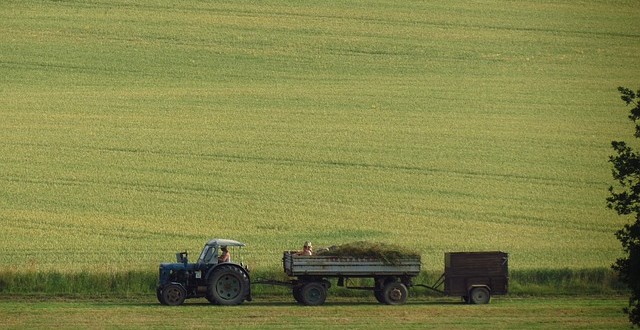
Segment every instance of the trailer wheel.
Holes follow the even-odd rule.
[[[385,304],[392,305],[398,305],[403,304],[406,302],[408,295],[408,290],[406,286],[402,283],[398,282],[392,282],[385,285],[383,290],[382,297]]]
[[[374,296],[379,303],[386,303],[384,299],[383,289],[374,289]]]
[[[490,301],[490,293],[488,289],[484,287],[478,287],[472,289],[469,297],[469,301],[474,304],[488,304]]]
[[[186,298],[186,291],[181,285],[175,284],[169,284],[163,288],[160,292],[160,300],[163,304],[171,306],[176,306],[182,304]]]
[[[301,304],[304,304],[302,296],[302,288],[298,286],[294,286],[292,289],[292,293],[294,298],[296,301],[297,302]]]
[[[375,283],[374,291],[373,289],[375,299],[380,303],[385,304],[386,304],[386,302],[384,296],[384,292],[385,286],[396,281],[396,279],[392,277],[377,277],[375,278],[374,278],[376,285]]]
[[[310,306],[314,306],[321,305],[325,302],[327,295],[327,290],[325,286],[318,282],[311,282],[304,285],[301,290],[300,295],[303,304]]]
[[[248,294],[250,284],[248,276],[238,267],[234,266],[221,266],[220,268],[216,269],[210,277],[207,292],[207,297],[209,301],[215,304],[226,305],[237,305],[242,303]]]

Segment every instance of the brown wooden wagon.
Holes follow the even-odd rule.
[[[445,271],[435,284],[430,286],[419,284],[414,286],[421,286],[444,294],[450,296],[461,296],[465,302],[476,304],[485,304],[490,302],[491,296],[496,295],[503,295],[508,293],[508,284],[509,280],[508,269],[508,254],[504,252],[497,251],[493,252],[451,252],[445,253]],[[440,289],[444,284],[444,290]]]

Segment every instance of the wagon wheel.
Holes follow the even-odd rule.
[[[374,289],[374,296],[379,303],[386,303],[384,299],[383,290],[381,289]]]
[[[322,305],[325,301],[327,296],[327,290],[325,286],[320,283],[316,282],[311,282],[304,285],[301,290],[300,295],[303,304],[307,305],[312,306]]]
[[[161,302],[166,305],[173,306],[181,305],[186,298],[186,291],[181,285],[175,284],[169,284],[162,289],[160,294]]]
[[[213,272],[209,280],[206,297],[212,304],[229,305],[237,305],[243,303],[249,292],[249,278],[242,270],[235,266],[221,266]]]
[[[408,295],[408,290],[406,286],[402,283],[398,282],[393,282],[385,284],[382,294],[383,302],[389,305],[398,305],[403,304],[406,302]]]
[[[490,293],[488,289],[484,287],[480,287],[472,289],[469,297],[469,301],[474,304],[486,304],[490,302]]]
[[[373,292],[374,292],[374,296],[377,301],[384,304],[386,303],[384,296],[384,290],[385,286],[396,281],[394,280],[396,279],[389,277],[385,278],[375,278],[375,282],[376,282]]]
[[[303,304],[304,304],[304,302],[302,296],[302,288],[299,286],[294,286],[292,289],[292,293],[294,298],[298,303]]]

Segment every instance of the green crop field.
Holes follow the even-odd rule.
[[[636,1],[170,1],[166,0],[4,1],[0,8],[0,268],[15,272],[155,272],[159,262],[173,260],[175,251],[187,249],[196,253],[210,237],[225,237],[247,242],[243,260],[255,269],[279,271],[282,250],[299,248],[308,239],[317,247],[356,241],[379,241],[409,246],[421,252],[425,271],[441,271],[445,251],[503,250],[509,252],[511,270],[607,268],[622,252],[613,232],[627,221],[604,207],[611,181],[610,140],[631,138],[632,128],[616,87],[640,88],[640,14]]]

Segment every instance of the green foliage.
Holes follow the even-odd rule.
[[[636,221],[624,225],[622,229],[616,231],[616,236],[621,243],[626,256],[618,259],[612,267],[620,273],[621,280],[627,284],[632,292],[629,302],[630,309],[625,309],[631,323],[640,326],[640,156],[637,151],[637,146],[633,148],[620,141],[613,141],[612,145],[617,154],[610,157],[610,161],[613,165],[613,178],[618,181],[620,191],[616,191],[613,187],[608,188],[612,196],[607,198],[608,207],[615,210],[620,215],[631,215]],[[635,137],[640,139],[640,90],[637,94],[628,88],[620,87],[618,89],[622,95],[621,99],[628,105],[633,105],[628,118],[635,124]]]

